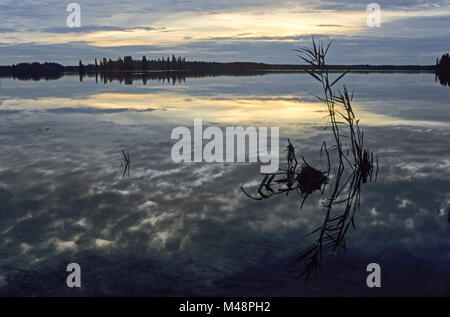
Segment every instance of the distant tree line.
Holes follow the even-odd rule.
[[[172,57],[152,59],[147,59],[146,55],[139,59],[134,59],[130,56],[120,57],[115,60],[104,58],[97,60],[96,58],[93,64],[85,64],[80,60],[77,67],[65,67],[69,72],[90,73],[130,72],[153,71],[186,71],[194,74],[201,73],[224,72],[255,71],[259,70],[262,71],[270,67],[269,65],[261,63],[244,62],[226,63],[213,62],[191,61],[186,61],[186,57],[172,55]]]
[[[42,63],[35,62],[31,63],[20,63],[15,65],[9,66],[0,66],[0,76],[5,77],[13,77],[14,79],[27,80],[36,80],[44,79],[46,80],[57,79],[63,76],[65,71],[65,67],[59,64],[55,63]]]
[[[79,72],[80,74],[93,73],[128,72],[153,71],[180,71],[195,75],[201,74],[226,73],[249,72],[262,71],[260,72],[275,71],[303,71],[311,69],[311,65],[274,64],[270,64],[251,62],[231,62],[226,63],[218,62],[190,61],[186,61],[185,57],[177,57],[173,54],[172,57],[153,59],[147,59],[145,55],[140,60],[135,60],[130,56],[126,56],[115,60],[104,58],[97,60],[96,58],[94,64],[84,64],[80,59],[78,67],[66,67],[66,70],[73,72]],[[350,69],[356,71],[408,71],[412,70],[419,71],[435,71],[435,65],[422,66],[418,65],[366,65],[326,65],[331,70],[340,71]]]
[[[131,56],[120,57],[114,60],[109,58],[95,59],[93,63],[85,64],[81,59],[77,66],[65,66],[55,63],[25,63],[9,66],[0,66],[0,77],[12,77],[25,80],[54,79],[62,77],[65,73],[72,74],[79,74],[81,80],[86,76],[95,76],[97,81],[108,82],[112,80],[118,80],[129,84],[134,80],[151,80],[160,79],[170,81],[174,83],[182,81],[187,77],[196,77],[226,75],[258,75],[276,72],[303,72],[311,69],[311,65],[291,64],[270,64],[251,62],[221,62],[187,61],[185,57],[172,55],[172,57],[164,57],[149,59],[145,56],[139,59],[135,59]],[[437,59],[436,65],[330,65],[326,67],[331,71],[341,71],[350,70],[358,72],[370,72],[420,71],[435,72],[443,82],[448,82],[448,73],[449,55],[447,54]]]
[[[138,60],[133,59],[132,56],[126,56],[123,58],[120,57],[115,60],[104,58],[98,60],[96,58],[94,64],[84,65],[80,59],[78,66],[78,71],[81,72],[94,73],[126,71],[136,71],[159,70],[181,70],[185,69],[187,59],[173,55],[172,57],[153,59],[149,60],[144,56]]]

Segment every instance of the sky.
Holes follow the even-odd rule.
[[[140,59],[144,54],[149,58],[166,57],[172,54],[185,56],[189,60],[222,61],[247,61],[296,64],[300,62],[294,51],[296,47],[311,45],[311,36],[324,41],[335,40],[328,61],[334,64],[434,64],[437,57],[450,50],[450,0],[425,1],[421,0],[378,0],[380,11],[380,27],[369,27],[367,21],[372,12],[366,11],[370,1],[351,0],[229,0],[220,2],[215,0],[132,0],[126,2],[118,0],[77,0],[80,7],[81,27],[69,27],[66,21],[69,14],[67,7],[71,1],[51,0],[0,0],[0,65],[34,61],[52,61],[67,65],[76,65],[80,59],[86,62],[93,62],[94,58],[116,58],[127,54]]]

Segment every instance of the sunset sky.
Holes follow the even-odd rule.
[[[321,39],[335,39],[335,44],[329,59],[329,63],[370,64],[433,64],[438,56],[450,50],[450,0],[429,1],[409,0],[377,1],[382,10],[381,27],[368,27],[366,21],[369,14],[366,9],[370,1],[304,0],[291,1],[283,0],[229,0],[221,2],[208,0],[132,0],[126,2],[117,0],[77,1],[81,7],[81,28],[69,28],[66,24],[67,13],[66,8],[71,1],[49,0],[32,1],[0,0],[0,65],[32,61],[53,61],[68,65],[75,65],[79,59],[88,62],[101,57],[115,58],[129,54],[139,59],[144,55],[153,58],[174,54],[185,56],[188,60],[229,61],[252,61],[272,63],[299,63],[298,59],[292,50],[299,46],[309,44],[312,34]]]

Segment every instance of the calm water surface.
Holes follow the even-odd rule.
[[[29,82],[1,78],[0,101],[0,218],[0,295],[139,295],[143,296],[174,295],[295,296],[450,295],[450,250],[448,213],[450,202],[450,89],[435,82],[433,74],[349,74],[343,82],[355,93],[356,110],[364,129],[367,146],[380,156],[378,182],[362,186],[361,209],[356,216],[356,229],[347,234],[348,253],[329,254],[323,260],[324,275],[306,282],[295,279],[293,257],[310,243],[300,238],[321,223],[323,212],[318,194],[312,195],[300,211],[298,196],[277,197],[264,201],[251,201],[238,189],[242,183],[258,176],[259,164],[178,164],[171,161],[170,150],[175,141],[170,139],[172,128],[181,125],[191,127],[195,118],[203,119],[204,126],[280,126],[280,155],[290,137],[297,150],[297,156],[304,156],[314,166],[320,167],[320,144],[330,137],[330,131],[324,130],[326,110],[310,93],[320,93],[316,84],[305,74],[275,74],[255,77],[217,77],[190,79],[175,85],[154,81],[126,85],[116,82],[105,84],[86,78],[82,83],[74,76],[52,81]],[[366,265],[373,262],[380,263],[382,270],[382,288],[369,290],[366,285]],[[80,263],[82,270],[82,289],[66,288],[66,265],[72,262]],[[122,178],[122,148],[130,153],[132,165],[129,177]]]

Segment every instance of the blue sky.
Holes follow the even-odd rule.
[[[79,59],[89,62],[101,57],[115,58],[125,55],[156,57],[167,56],[173,53],[185,56],[190,60],[243,61],[254,61],[272,63],[299,63],[298,59],[292,50],[299,46],[309,44],[311,35],[321,39],[334,39],[335,43],[329,57],[330,63],[409,64],[433,64],[437,56],[450,51],[450,0],[427,1],[409,0],[377,1],[381,8],[381,27],[368,27],[366,21],[369,14],[366,9],[370,1],[304,0],[230,0],[222,2],[206,0],[133,0],[125,2],[117,0],[77,1],[81,8],[81,28],[69,28],[66,24],[68,1],[52,0],[27,1],[1,0],[0,7],[0,64],[9,64],[26,61],[54,61],[67,65],[76,64]]]

